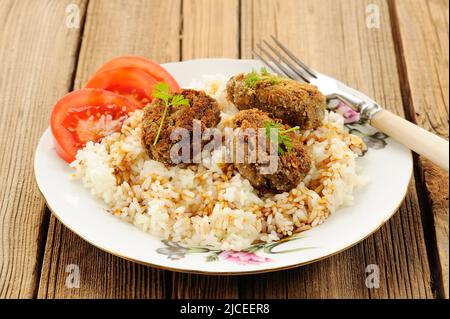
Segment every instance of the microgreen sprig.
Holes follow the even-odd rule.
[[[244,77],[244,82],[247,87],[255,88],[257,84],[261,81],[267,80],[268,81],[273,85],[278,83],[279,81],[279,77],[275,75],[269,73],[265,67],[260,68],[260,74],[255,70],[254,69]]]
[[[280,130],[281,126],[282,127],[281,123],[270,121],[265,123],[266,134],[267,140],[271,141],[270,140],[271,134],[271,129],[276,129],[278,134],[277,138],[278,142],[277,149],[278,149],[278,153],[279,155],[283,155],[287,152],[289,152],[292,148],[292,144],[291,139],[286,133],[292,132],[298,130],[300,126],[296,126],[285,130]]]
[[[184,105],[189,105],[189,100],[183,97],[185,96],[179,94],[175,95],[171,95],[169,84],[161,82],[154,85],[152,93],[153,98],[159,99],[163,101],[165,105],[159,126],[153,145],[157,144],[168,109],[170,106],[174,107]]]

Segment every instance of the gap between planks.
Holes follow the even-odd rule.
[[[446,257],[440,253],[441,247],[446,244],[438,241],[444,239],[441,237],[437,236],[438,227],[443,227],[435,223],[434,215],[440,212],[434,212],[432,204],[433,196],[440,197],[445,195],[445,188],[447,188],[447,194],[446,198],[447,204],[447,224],[448,222],[448,175],[426,159],[414,153],[414,172],[417,194],[420,204],[425,235],[425,241],[427,248],[428,260],[431,272],[431,282],[435,298],[448,298],[448,269],[448,261],[440,259],[448,259],[448,249]],[[413,97],[411,80],[408,71],[414,72],[415,71],[407,69],[413,61],[407,61],[407,50],[403,42],[404,33],[410,30],[402,30],[400,24],[402,22],[406,25],[406,21],[402,21],[400,16],[398,10],[398,6],[405,5],[397,3],[393,0],[388,0],[389,13],[391,17],[391,26],[399,71],[398,73],[405,115],[406,119],[418,125],[421,125],[417,119],[417,112],[416,107],[419,102]],[[444,184],[447,179],[447,187],[440,188],[435,190],[440,192],[433,195],[433,185],[428,186],[425,174],[430,170],[436,183]],[[442,134],[442,131],[436,131],[432,123],[429,123],[430,127],[424,127],[445,138],[448,138],[448,125],[446,133]],[[443,121],[448,123],[448,113],[445,119],[445,115],[436,110],[435,113],[442,118]],[[422,27],[426,28],[431,21],[426,20]],[[431,36],[429,42],[421,46],[428,46],[434,40]],[[407,22],[414,23],[412,16]],[[442,58],[440,55],[434,58],[437,59]],[[448,245],[448,229],[447,231],[447,247]],[[447,56],[448,54],[448,43],[447,45]],[[421,14],[426,15],[426,11]],[[447,61],[447,71],[448,69],[448,59]]]
[[[42,246],[37,265],[38,268],[37,273],[37,278],[38,282],[33,293],[33,299],[36,299],[38,297],[40,286],[42,282],[41,277],[42,269],[43,271],[44,258],[48,242],[51,244],[55,243],[54,232],[51,241],[48,241],[48,237],[51,224],[55,223],[59,223],[52,214],[46,203],[46,214],[45,219],[42,226],[41,232],[43,237],[40,240]],[[68,92],[70,92],[74,90],[75,81],[80,53],[84,31],[84,28],[90,0],[83,0],[84,4],[80,13],[80,29],[77,43],[75,49],[74,55],[75,57],[73,67],[70,78],[70,82]],[[48,287],[46,287],[46,294],[48,290]],[[58,253],[59,256],[59,250]]]
[[[0,51],[1,60],[4,64],[0,72],[1,107],[0,138],[2,142],[1,163],[0,229],[0,295],[4,298],[31,298],[35,296],[38,284],[45,238],[49,219],[49,213],[39,192],[33,174],[33,153],[40,136],[48,122],[49,108],[59,96],[67,92],[70,85],[70,71],[73,66],[74,60],[72,54],[75,49],[79,31],[66,29],[60,16],[64,14],[65,4],[59,1],[27,1],[1,1],[0,10],[2,32],[0,36],[5,44]],[[83,8],[83,1],[71,1]]]

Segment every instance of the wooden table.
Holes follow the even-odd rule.
[[[19,0],[0,0],[0,140],[2,146],[0,156],[0,298],[342,298],[448,298],[448,186],[448,175],[425,159],[415,156],[415,173],[406,199],[394,217],[376,233],[353,248],[320,262],[299,268],[269,274],[235,277],[190,275],[159,270],[129,262],[98,250],[61,225],[50,213],[36,186],[32,165],[34,152],[38,139],[48,125],[50,111],[55,102],[67,92],[81,87],[96,68],[112,57],[128,54],[142,55],[161,62],[210,57],[251,58],[251,48],[259,41],[274,33],[308,63],[322,71],[366,92],[387,108],[448,139],[449,68],[448,0],[355,0],[351,1],[249,0]],[[367,289],[365,269],[368,264],[378,264],[381,277],[379,288]],[[80,265],[80,288],[68,288],[66,281],[69,264]],[[80,20],[77,28],[77,12]]]

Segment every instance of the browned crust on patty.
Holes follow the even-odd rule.
[[[302,83],[288,79],[280,78],[274,84],[269,80],[263,80],[257,83],[254,88],[247,86],[244,81],[245,75],[242,73],[231,78],[227,84],[227,99],[233,103],[240,110],[256,108],[269,113],[275,117],[292,126],[300,126],[301,130],[313,129],[321,125],[324,115],[326,107],[326,97],[314,86],[306,83]]]
[[[167,165],[174,165],[170,158],[170,150],[174,144],[179,140],[171,140],[170,136],[174,129],[179,128],[186,128],[191,134],[192,140],[193,123],[194,119],[200,121],[202,131],[208,128],[216,127],[220,120],[220,110],[217,101],[209,96],[204,91],[200,91],[189,89],[183,89],[180,94],[189,100],[189,105],[183,105],[175,107],[170,106],[163,124],[157,144],[153,146],[153,143],[157,134],[164,108],[164,102],[159,99],[154,99],[151,104],[145,107],[142,122],[142,142],[150,158],[161,162]]]
[[[261,193],[280,193],[289,191],[300,183],[308,173],[311,167],[311,157],[297,133],[289,131],[288,135],[292,144],[292,148],[290,151],[278,156],[278,169],[272,174],[260,174],[261,163],[248,163],[246,155],[244,163],[234,163],[240,174],[244,177]],[[241,111],[233,118],[233,127],[243,129],[252,128],[256,131],[259,128],[264,128],[266,122],[271,121],[280,123],[280,120],[272,118],[269,114],[258,109],[251,109]],[[287,125],[283,125],[279,128],[284,131],[290,127]],[[249,143],[246,139],[244,143]],[[270,152],[269,147],[266,152]]]

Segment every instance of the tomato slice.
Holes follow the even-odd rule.
[[[156,80],[145,72],[136,68],[116,68],[95,73],[93,77],[88,82],[85,87],[88,88],[97,88],[113,92],[119,95],[124,96],[138,105],[143,107],[152,100],[152,88],[158,81]]]
[[[148,59],[142,57],[136,56],[123,56],[121,57],[115,58],[105,63],[96,73],[108,70],[116,69],[121,68],[137,68],[145,72],[152,77],[158,82],[164,82],[168,84],[172,92],[178,92],[180,89],[180,87],[176,81],[169,72],[157,63]]]
[[[66,95],[57,102],[52,111],[50,123],[51,131],[55,141],[56,151],[59,156],[68,163],[72,162],[75,158],[77,151],[85,146],[88,141],[93,141],[95,142],[112,133],[120,130],[124,120],[128,117],[128,113],[134,111],[140,107],[124,97],[111,92],[99,89],[81,89],[70,93]]]

